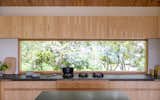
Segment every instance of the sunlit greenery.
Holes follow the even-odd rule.
[[[21,66],[22,71],[55,71],[59,70],[63,67],[68,67],[66,66],[74,67],[75,70],[80,71],[144,71],[146,66],[146,45],[146,41],[80,41],[70,40],[66,41],[59,40],[55,41],[21,41],[20,43],[21,63],[20,68]]]

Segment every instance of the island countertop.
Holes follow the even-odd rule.
[[[65,79],[63,78],[61,74],[52,74],[44,75],[40,75],[40,77],[32,78],[34,77],[26,77],[25,75],[11,74],[7,74],[3,75],[3,77],[0,77],[0,80],[5,80],[20,81],[49,81],[64,80],[102,80],[117,81],[154,81],[155,79],[148,75],[142,74],[127,74],[123,75],[119,74],[121,75],[113,74],[104,74],[104,77],[102,78],[93,78],[91,74],[88,74],[90,75],[86,78],[82,78],[78,77],[78,74],[74,74],[74,77],[73,78]]]

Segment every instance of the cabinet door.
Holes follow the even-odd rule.
[[[5,92],[5,98],[4,96],[5,100],[35,100],[38,95],[43,91],[47,91],[45,90],[8,90],[6,91]]]
[[[157,25],[158,27],[157,23],[158,25],[157,21],[157,17],[153,16],[147,16],[149,17],[146,16],[144,17],[136,17],[134,18],[136,19],[131,21],[136,21],[136,23],[135,27],[137,28],[137,32],[142,33],[152,34],[156,34],[158,29]]]
[[[148,16],[142,17],[144,16],[131,16],[133,17],[129,16],[112,16],[110,17],[109,18],[109,34],[115,35],[115,37],[125,39],[135,39],[139,38],[137,39],[149,38],[153,36],[158,36],[156,35],[158,28],[157,17]]]
[[[57,89],[60,90],[79,90],[77,89],[84,90],[103,90],[109,88],[109,81],[105,80],[72,80],[74,81],[68,80],[61,80],[57,81]]]
[[[35,100],[35,99],[40,93],[41,92],[43,91],[54,90],[56,89],[56,82],[54,81],[5,81],[3,84],[3,89],[2,89],[3,91],[2,96],[3,100]]]
[[[20,39],[21,38],[27,38],[32,37],[33,31],[33,27],[34,29],[33,24],[33,18],[32,17],[28,17],[24,16],[20,18],[21,21],[21,25],[19,27],[21,30],[22,31],[18,33]]]
[[[9,16],[11,17],[7,16],[1,16],[0,19],[0,38],[17,38],[18,37],[17,34],[19,28],[18,27],[20,23],[19,17],[13,17]]]
[[[5,91],[5,95],[4,93],[5,97],[4,95],[5,100],[34,100],[35,97],[33,96],[35,96],[32,91],[20,90],[15,90],[11,91],[13,90],[9,90]]]

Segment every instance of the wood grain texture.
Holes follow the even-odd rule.
[[[106,80],[71,80],[73,81],[69,80],[65,80],[65,82],[63,79],[62,81],[58,81],[56,82],[57,86],[56,84],[57,88],[57,90],[101,90],[108,89],[110,86],[108,81]]]
[[[60,90],[106,90],[111,91],[109,90],[119,91],[123,92],[127,94],[130,100],[160,100],[160,82],[158,81],[103,81],[93,80],[79,81],[81,80],[75,81],[65,81],[61,80],[63,81],[57,81],[57,89]]]
[[[101,90],[106,90],[111,91],[109,90],[120,91],[126,93],[129,97],[130,100],[160,100],[160,81],[116,81],[98,80],[59,80],[55,81],[37,81],[39,82],[31,81],[2,81],[0,82],[1,88],[1,98],[4,98],[0,100],[35,100],[35,99],[42,91],[49,90],[90,90],[94,91]]]
[[[106,16],[23,16],[15,17],[17,16],[11,17],[6,17],[2,16],[1,18],[0,16],[0,38],[9,38],[30,39],[141,39],[156,38],[160,38],[160,36],[158,33],[158,16]]]
[[[0,18],[0,36],[4,38],[9,38],[7,37],[12,38],[16,38],[18,34],[17,33],[17,27],[19,26],[18,23],[18,22],[16,17],[2,16]]]
[[[58,17],[24,17],[20,20],[22,20],[22,31],[23,31],[19,37],[19,38],[26,39],[140,39],[155,38],[159,38],[157,33],[157,17],[121,17],[93,16],[74,16],[60,17],[56,16]]]
[[[0,0],[0,6],[160,6],[160,0]]]
[[[1,100],[35,100],[35,99],[42,91],[55,90],[56,88],[56,82],[54,81],[3,81],[2,94],[1,98],[2,98],[4,99],[0,99]]]
[[[52,81],[5,81],[4,87],[3,88],[7,90],[9,90],[9,89],[11,90],[14,89],[12,90],[17,89],[55,89],[56,87],[56,82]]]
[[[149,90],[155,90],[160,91],[160,83],[159,81],[155,82],[157,81],[115,81],[99,80],[58,80],[56,83],[57,89],[62,89],[60,90],[67,89],[91,89],[100,90],[98,89],[105,90],[103,89],[108,90],[124,90],[129,91],[144,90],[144,91]]]

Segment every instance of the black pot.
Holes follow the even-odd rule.
[[[104,77],[103,73],[93,73],[92,77],[93,76],[95,78],[103,78]]]
[[[74,74],[73,71],[74,73],[74,69],[71,67],[64,67],[66,68],[62,68],[63,76],[63,78],[73,78]]]

